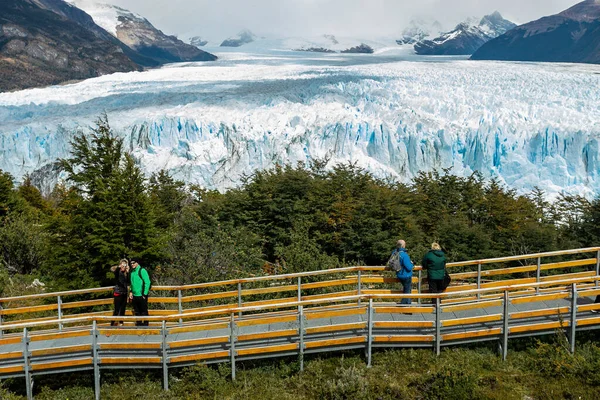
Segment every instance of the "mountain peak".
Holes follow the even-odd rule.
[[[95,23],[103,28],[123,43],[143,56],[161,64],[174,62],[189,61],[211,61],[217,58],[213,55],[205,52],[194,46],[185,43],[173,36],[168,36],[154,26],[143,16],[134,12],[111,4],[99,3],[92,0],[67,0],[72,4],[88,13],[93,19]]]
[[[425,40],[415,44],[415,50],[418,54],[425,55],[466,55],[473,54],[477,49],[490,40],[497,37],[514,28],[517,25],[503,18],[497,11],[480,19],[473,18],[469,18],[456,26],[454,30],[443,34],[436,38],[431,40]]]
[[[581,22],[591,22],[600,19],[600,0],[587,0],[573,6],[566,10],[558,14],[558,15],[563,17]]]
[[[483,46],[473,55],[472,59],[559,62],[571,62],[600,63],[600,0],[588,0],[577,4],[562,12],[530,22],[508,32]]]

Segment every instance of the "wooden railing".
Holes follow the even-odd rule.
[[[3,327],[8,331],[22,330],[22,334],[10,334],[0,340],[0,348],[13,346],[10,351],[0,352],[0,378],[25,376],[29,399],[31,397],[31,375],[90,369],[94,371],[96,398],[100,396],[100,368],[134,367],[163,369],[163,387],[168,388],[168,368],[190,365],[200,362],[229,362],[235,380],[236,362],[253,358],[297,355],[302,369],[305,354],[328,351],[364,348],[369,366],[374,347],[431,347],[438,355],[442,346],[493,340],[500,342],[501,356],[506,359],[508,339],[566,330],[573,352],[577,330],[600,328],[600,318],[589,313],[600,309],[600,304],[578,304],[578,298],[600,296],[600,289],[596,285],[600,275],[465,290],[461,292],[437,294],[367,294],[298,301],[285,301],[275,304],[235,307],[223,306],[217,309],[144,317],[118,317],[124,321],[151,320],[159,325],[134,329],[102,327],[114,317],[96,315],[75,317],[72,322],[83,325],[61,331],[30,331],[32,329],[56,326],[65,321],[56,319],[52,320],[10,323]],[[423,318],[407,320],[381,320],[378,315],[417,313]],[[431,303],[400,306],[394,302],[405,297]],[[527,311],[509,311],[509,306],[524,304],[536,305]],[[456,316],[456,312],[468,312],[482,309],[489,311],[483,315]],[[264,327],[255,332],[241,332],[246,327]],[[287,324],[275,330],[268,329],[273,324]],[[355,318],[351,321],[334,321],[340,317]],[[561,302],[554,307],[546,306],[549,301]],[[184,337],[205,331],[211,334]],[[143,337],[142,341],[132,339]]]
[[[150,315],[199,315],[197,312],[271,305],[295,301],[319,300],[340,297],[368,295],[393,295],[401,292],[391,287],[398,282],[391,272],[384,274],[384,267],[357,266],[344,268],[271,276],[257,277],[179,286],[155,286],[148,302],[161,308],[151,310]],[[596,276],[600,275],[600,247],[587,248],[450,263],[446,266],[450,272],[462,270],[451,274],[454,283],[447,292],[454,295],[445,300],[451,302],[493,297],[498,295],[480,291],[465,298],[465,291],[476,289],[486,289],[518,284],[529,285],[560,279]],[[79,290],[0,298],[0,336],[9,329],[5,325],[14,322],[35,322],[54,321],[60,331],[67,325],[82,323],[80,317],[108,316],[112,313],[107,310],[112,303],[112,287]],[[417,294],[423,294],[425,281],[421,267],[417,266],[414,273],[413,283]],[[108,297],[73,301],[64,301],[68,298],[104,295]],[[497,268],[498,264],[519,262],[526,265]],[[590,255],[596,256],[563,261],[565,257],[573,256],[580,257]],[[535,290],[539,295],[542,286],[538,285],[525,291]],[[178,324],[182,323],[184,317],[178,317]],[[420,303],[421,296],[412,296]],[[568,274],[553,274],[568,270]],[[42,304],[30,305],[31,301]],[[536,276],[522,277],[527,274]],[[70,314],[70,310],[78,311]],[[290,294],[282,297],[285,292]]]

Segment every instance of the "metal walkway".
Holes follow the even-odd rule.
[[[473,284],[464,282],[444,295],[412,294],[413,304],[405,307],[397,304],[405,296],[388,289],[372,289],[373,281],[385,283],[389,278],[364,274],[364,269],[357,269],[357,276],[339,279],[336,286],[329,280],[296,285],[299,291],[333,286],[339,288],[338,292],[298,297],[294,299],[255,300],[251,305],[219,305],[187,310],[155,311],[149,327],[109,327],[110,317],[95,313],[63,315],[3,323],[0,327],[4,334],[0,342],[0,378],[25,377],[30,399],[32,376],[87,370],[94,372],[97,399],[99,395],[101,370],[119,368],[157,368],[163,370],[163,386],[168,389],[168,369],[199,363],[231,362],[234,380],[236,362],[271,357],[298,356],[302,367],[304,354],[363,348],[369,366],[373,348],[408,347],[429,347],[439,354],[441,347],[484,341],[498,341],[501,356],[506,357],[508,341],[515,338],[552,333],[559,329],[567,331],[574,352],[576,332],[600,328],[600,317],[592,312],[600,309],[600,304],[593,304],[594,297],[600,293],[596,271],[581,271],[544,277],[503,279],[486,283],[482,281],[482,262],[478,260],[477,288],[468,290]],[[580,268],[591,265],[598,269],[599,257],[542,264],[540,255],[534,255],[538,260],[533,271],[561,269],[556,267]],[[291,287],[284,282],[276,286],[249,290],[249,295],[280,292]],[[238,281],[238,291],[213,292],[210,297],[241,296],[243,292]],[[354,291],[344,290],[356,280],[362,284]],[[4,315],[14,315],[5,300]],[[453,274],[458,284],[462,276],[471,272]],[[520,266],[511,268],[517,272],[533,266]],[[183,303],[180,293],[172,302]],[[39,313],[46,305],[40,305],[33,309]],[[128,324],[137,317],[124,317]],[[598,250],[582,249],[579,254]],[[86,304],[105,300],[85,300]],[[506,278],[506,273],[496,275]]]

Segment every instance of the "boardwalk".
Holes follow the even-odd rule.
[[[98,398],[101,370],[109,368],[162,368],[164,389],[168,389],[168,369],[199,363],[231,362],[234,379],[236,363],[245,360],[271,357],[296,356],[302,361],[305,354],[364,348],[366,361],[370,365],[373,348],[428,347],[438,353],[442,347],[482,341],[498,342],[500,355],[506,358],[508,341],[519,337],[546,334],[562,329],[568,334],[574,352],[576,332],[600,328],[600,317],[592,311],[600,309],[592,300],[600,293],[598,286],[599,248],[505,258],[500,260],[480,260],[455,264],[450,267],[477,270],[453,273],[455,285],[443,296],[414,293],[412,306],[401,306],[396,303],[404,296],[384,286],[395,283],[393,278],[382,276],[378,267],[358,267],[340,270],[222,282],[188,287],[154,288],[159,291],[177,293],[171,297],[155,297],[155,303],[173,304],[172,310],[154,310],[149,328],[114,328],[109,326],[110,318],[102,312],[64,314],[65,310],[107,305],[107,299],[81,300],[69,303],[61,300],[70,294],[44,294],[41,299],[58,298],[58,303],[20,307],[19,301],[32,301],[31,297],[1,299],[3,306],[2,315],[22,317],[1,323],[3,337],[0,341],[0,378],[26,377],[29,398],[31,381],[35,375],[90,370],[94,373]],[[237,299],[237,304],[221,304],[185,309],[182,305],[228,298]],[[26,318],[28,309],[36,313],[57,311],[57,317]],[[498,268],[499,264],[516,260],[535,260],[532,264]],[[182,296],[184,290],[206,290],[209,286],[214,292]],[[259,288],[243,288],[258,282],[266,283]],[[76,294],[102,293],[103,288]],[[296,293],[295,297],[281,297],[286,291]],[[554,261],[557,257],[575,258],[567,261]],[[419,291],[422,283],[417,276],[415,286]],[[276,297],[269,299],[254,300],[254,296]],[[136,317],[126,317],[127,324]],[[326,290],[318,295],[309,292]],[[328,279],[337,273],[338,279]]]

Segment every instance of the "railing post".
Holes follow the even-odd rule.
[[[367,322],[368,326],[367,335],[367,367],[371,368],[372,360],[372,340],[373,318],[373,299],[370,297],[367,312]]]
[[[59,322],[58,327],[59,327],[59,331],[61,331],[63,330],[63,326],[62,322],[60,322],[62,319],[62,301],[61,296],[58,296],[57,298],[57,302],[58,318]]]
[[[297,300],[298,302],[302,301],[302,288],[301,277],[298,277],[297,280]]]
[[[2,338],[4,333],[2,328],[3,318],[2,310],[3,310],[2,304],[0,302],[0,338]]]
[[[421,284],[422,278],[422,270],[419,270],[418,273],[418,281],[417,286],[418,294],[421,294],[421,288],[422,282]],[[419,306],[421,303],[421,299],[419,296],[418,301]]]
[[[167,337],[168,333],[166,325],[166,321],[162,321],[162,342],[161,346],[162,354],[162,358],[163,380],[163,388],[165,391],[169,391],[168,368],[168,346]]]
[[[577,290],[576,283],[572,284],[571,308],[570,331],[570,349],[571,353],[575,352],[576,329],[577,325],[577,301],[578,295]]]
[[[32,384],[31,371],[29,359],[30,356],[29,351],[29,340],[27,328],[24,328],[23,333],[23,337],[22,341],[23,345],[24,369],[25,376],[26,390],[27,400],[33,400],[32,389]]]
[[[477,271],[477,290],[480,290],[481,288],[481,275],[482,265],[479,261]],[[477,294],[477,298],[478,300],[481,299],[481,294],[479,291]]]
[[[238,282],[238,307],[241,308],[242,306],[242,286],[241,282]],[[238,316],[240,317],[242,316],[242,312],[241,309],[238,313]]]
[[[436,331],[435,338],[435,352],[438,357],[440,355],[441,345],[441,313],[440,298],[436,296],[435,303],[435,327]]]
[[[235,328],[234,313],[231,313],[230,322],[230,356],[231,370],[231,374],[232,380],[236,380],[236,374],[235,353],[236,353],[235,346],[236,337],[235,332]]]
[[[541,279],[541,257],[538,257],[537,260],[536,280],[536,283],[540,283]],[[536,294],[539,294],[540,290],[540,286],[536,286]]]
[[[504,291],[503,312],[503,328],[502,332],[503,336],[502,349],[502,358],[504,362],[507,358],[508,346],[509,322],[510,317],[509,312],[509,306],[510,302],[509,295],[508,291]]]
[[[362,270],[359,269],[358,271],[357,286],[357,294],[359,297],[358,301],[358,305],[362,304],[361,303],[361,297],[360,299],[361,293],[361,286]]]
[[[596,256],[596,276],[599,276],[600,274],[600,250],[598,250]],[[599,281],[597,280],[596,280],[596,285],[597,289],[599,285]]]
[[[304,371],[304,317],[303,306],[300,305],[298,308],[298,323],[299,345],[299,357],[300,371]]]
[[[182,297],[182,291],[180,290],[178,290],[178,312],[180,315],[183,314]],[[179,320],[179,326],[182,326],[183,321],[181,317]]]
[[[92,330],[91,334],[92,336],[92,352],[93,364],[94,382],[94,386],[95,400],[100,400],[101,393],[100,378],[100,373],[98,351],[98,336],[97,323],[94,319],[92,326]]]

